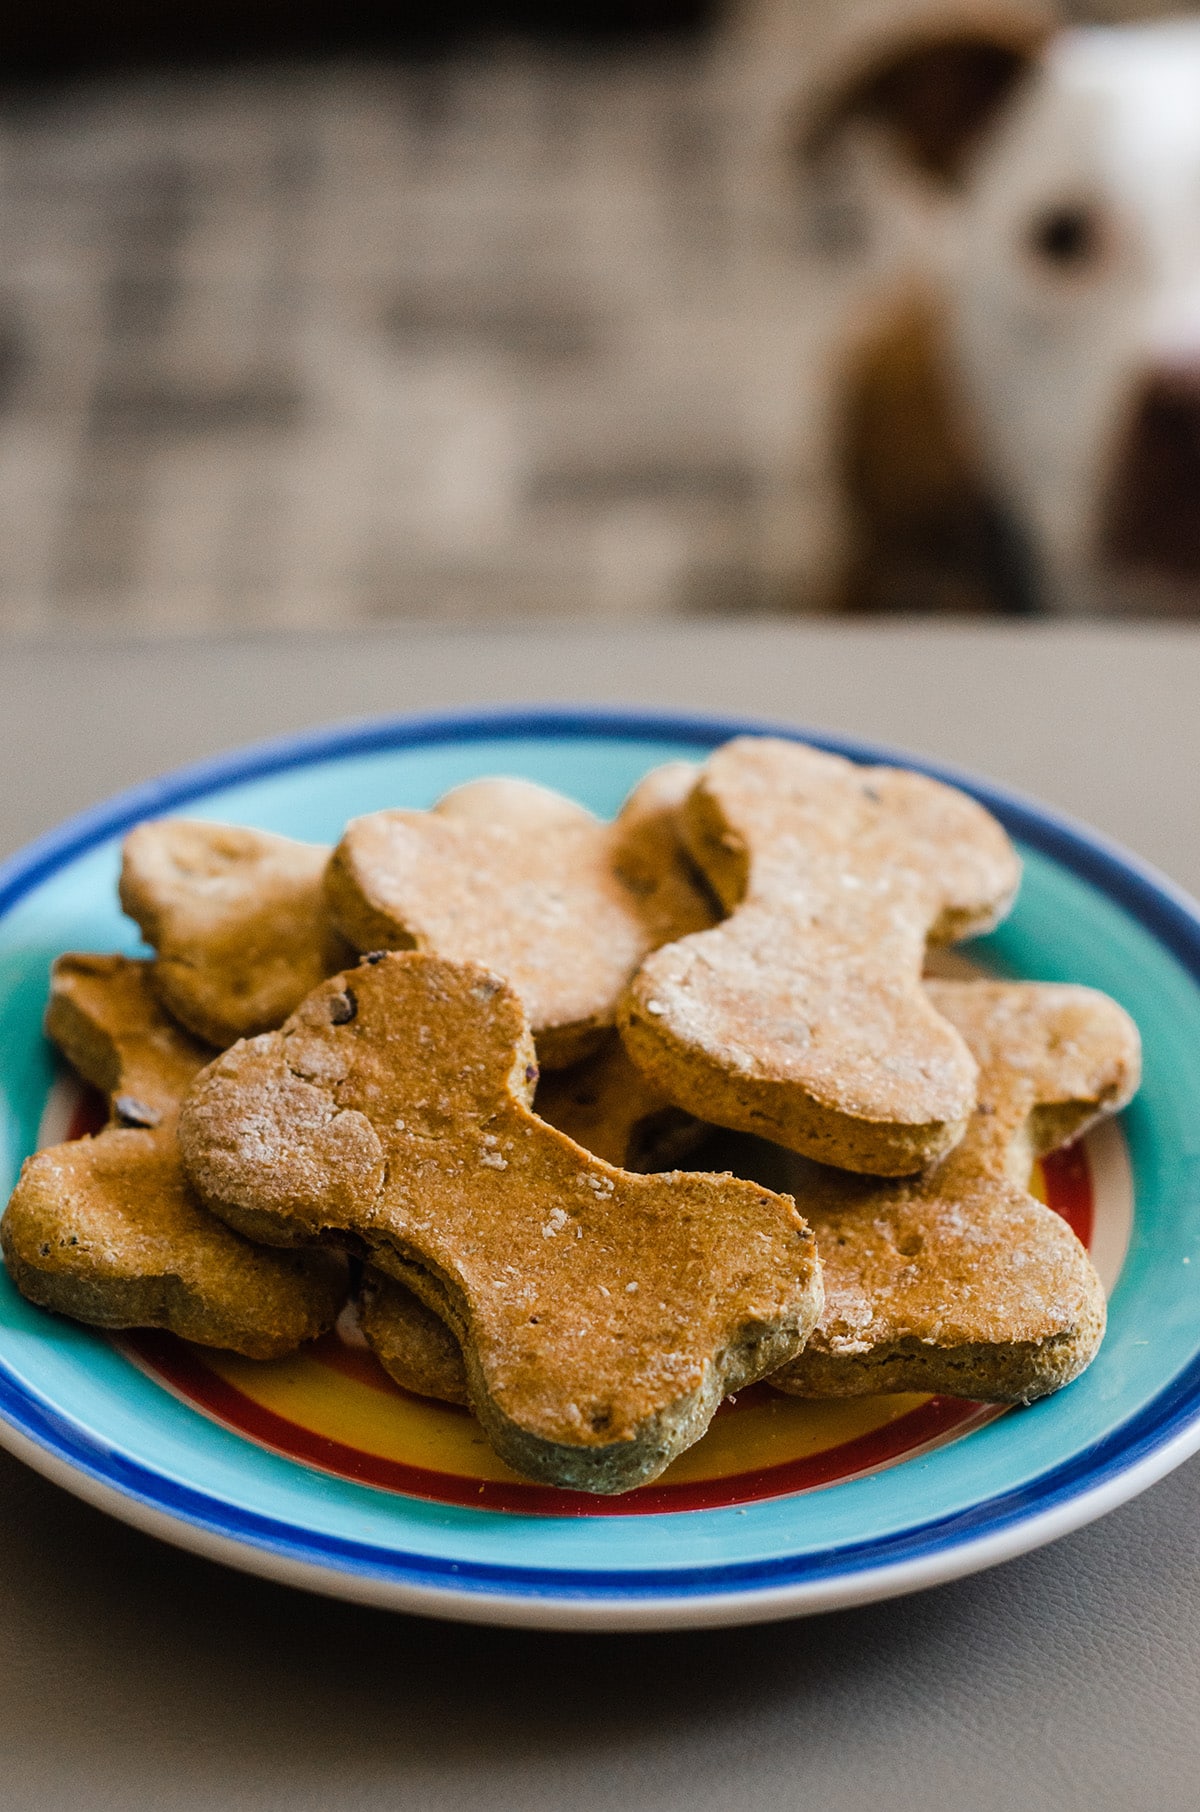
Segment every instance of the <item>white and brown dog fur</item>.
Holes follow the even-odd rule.
[[[753,337],[751,381],[779,440],[781,482],[765,513],[778,591],[804,607],[1185,612],[1200,610],[1200,19],[1063,29],[1039,7],[965,4],[881,21],[863,10],[814,46],[814,11],[795,0],[759,0],[742,13],[735,35],[747,221],[796,271],[791,307]],[[837,280],[812,283],[813,219],[823,223],[815,256]]]

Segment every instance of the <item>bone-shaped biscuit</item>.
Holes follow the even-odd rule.
[[[181,1025],[221,1049],[237,1039],[279,1026],[316,983],[346,963],[350,951],[332,927],[324,901],[323,880],[329,849],[271,833],[235,826],[182,819],[165,819],[139,825],[125,840],[119,891],[122,905],[154,950],[153,981],[163,1002]]]
[[[174,1137],[179,1100],[193,1077],[213,1055],[168,1020],[149,983],[148,964],[116,956],[67,955],[55,963],[46,1029],[84,1078],[109,1095],[112,1120],[99,1134],[46,1149],[27,1159],[0,1225],[0,1245],[14,1285],[31,1301],[101,1328],[165,1327],[187,1339],[261,1358],[278,1357],[333,1324],[345,1295],[345,1268],[331,1254],[261,1251],[202,1207],[184,1178]]]
[[[1117,1003],[1088,989],[1068,985],[930,981],[934,1003],[961,1031],[981,1065],[980,1099],[964,1140],[938,1167],[916,1182],[878,1183],[825,1170],[797,1193],[818,1237],[826,1285],[826,1307],[805,1351],[770,1380],[780,1388],[805,1397],[845,1396],[920,1390],[995,1401],[1030,1401],[1068,1383],[1088,1365],[1104,1335],[1104,1291],[1082,1246],[1065,1222],[1027,1192],[1032,1160],[1078,1136],[1095,1118],[1124,1106],[1138,1085],[1139,1043],[1136,1029]]]
[[[789,1199],[732,1178],[683,1173],[643,1176],[616,1170],[537,1118],[528,1106],[537,1069],[527,1021],[517,994],[486,970],[413,952],[382,955],[316,989],[281,1031],[236,1046],[197,1077],[180,1117],[180,1144],[191,1180],[214,1211],[252,1236],[284,1241],[330,1238],[351,1244],[415,1291],[448,1323],[464,1350],[471,1403],[497,1451],[518,1470],[549,1482],[613,1493],[653,1477],[701,1434],[725,1393],[774,1369],[797,1351],[820,1310],[821,1288],[813,1241]]]
[[[700,1118],[760,1135],[827,1164],[872,1174],[903,1176],[939,1158],[961,1138],[975,1100],[976,1066],[960,1035],[933,1007],[920,982],[927,941],[948,941],[989,928],[1009,905],[1019,881],[1019,863],[1005,832],[983,808],[956,789],[903,769],[861,767],[802,745],[769,738],[740,738],[713,754],[682,814],[690,849],[731,915],[722,924],[662,947],[647,958],[625,995],[618,1021],[633,1060],[673,1100]]]
[[[569,1066],[595,1048],[613,1021],[618,996],[644,956],[661,943],[712,923],[714,908],[687,862],[678,837],[677,813],[696,776],[690,764],[678,762],[654,770],[635,788],[614,823],[605,824],[565,797],[520,779],[474,781],[449,793],[430,812],[398,809],[373,813],[351,822],[331,859],[325,886],[335,921],[357,950],[414,948],[456,960],[477,961],[505,979],[525,1001],[543,1066]]]
[[[616,1036],[611,1033],[597,1053],[568,1069],[542,1073],[533,1102],[535,1113],[590,1153],[620,1168],[642,1172],[659,1171],[682,1162],[712,1130],[675,1108],[633,1067]],[[466,1376],[460,1346],[444,1322],[404,1285],[367,1266],[360,1295],[360,1325],[368,1344],[391,1376],[407,1390],[458,1404],[467,1404]]]

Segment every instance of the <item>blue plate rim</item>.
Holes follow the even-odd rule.
[[[672,1569],[586,1571],[443,1559],[338,1538],[231,1506],[112,1453],[60,1410],[42,1401],[0,1362],[0,1440],[57,1481],[187,1547],[200,1545],[249,1570],[264,1570],[254,1555],[298,1582],[360,1598],[370,1580],[379,1583],[385,1599],[469,1617],[517,1600],[535,1608],[557,1603],[575,1613],[615,1605],[661,1617],[664,1607],[677,1607],[684,1622],[708,1620],[693,1614],[706,1601],[775,1616],[832,1602],[883,1596],[961,1573],[1065,1532],[1147,1485],[1200,1445],[1200,1365],[1198,1358],[1105,1439],[1010,1492],[996,1494],[955,1515],[908,1527],[897,1535],[823,1550],[815,1555]],[[1105,893],[1141,924],[1200,982],[1200,905],[1149,864],[1072,818],[972,773],[870,741],[758,719],[623,708],[528,705],[351,720],[249,744],[168,772],[77,813],[0,864],[0,917],[56,870],[142,819],[170,811],[215,790],[321,762],[420,745],[545,737],[674,740],[709,749],[735,735],[773,735],[803,741],[855,760],[903,765],[965,789],[996,814],[1011,832]]]

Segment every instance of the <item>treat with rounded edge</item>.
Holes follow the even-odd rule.
[[[156,953],[151,977],[166,1008],[188,1029],[221,1050],[240,1037],[278,1027],[317,982],[342,967],[351,953],[329,920],[322,888],[329,849],[251,828],[183,819],[165,819],[138,825],[125,840],[119,890],[121,903]]]
[[[461,1406],[469,1406],[466,1370],[461,1347],[448,1325],[405,1285],[369,1265],[365,1267],[358,1303],[360,1329],[371,1351],[391,1378],[408,1392]]]
[[[112,1122],[97,1135],[48,1148],[27,1159],[0,1225],[0,1247],[14,1284],[29,1301],[103,1328],[163,1327],[191,1340],[259,1358],[279,1357],[332,1325],[346,1294],[345,1266],[332,1254],[260,1250],[212,1216],[199,1202],[183,1177],[175,1136],[179,1100],[193,1076],[212,1056],[167,1019],[149,983],[148,964],[118,956],[67,955],[55,963],[46,1029],[85,1079],[109,1095]]]
[[[712,1130],[670,1105],[632,1065],[614,1033],[596,1054],[569,1068],[542,1074],[532,1104],[537,1115],[595,1156],[623,1169],[645,1172],[664,1170],[683,1161]],[[406,1390],[457,1404],[467,1404],[466,1373],[459,1344],[444,1322],[404,1285],[367,1266],[360,1296],[360,1327],[369,1345],[389,1375]]]
[[[449,792],[431,811],[385,810],[351,821],[331,859],[325,885],[334,920],[358,951],[414,948],[454,960],[477,961],[505,979],[525,1001],[543,1066],[571,1065],[597,1047],[613,1021],[618,996],[644,956],[658,945],[713,922],[715,908],[685,855],[678,834],[678,811],[696,776],[693,765],[677,761],[654,770],[637,786],[613,823],[602,823],[577,803],[529,781],[502,778],[475,781]]]
[[[878,1183],[812,1167],[812,1182],[798,1193],[818,1237],[826,1286],[826,1307],[805,1351],[770,1379],[781,1390],[808,1397],[853,1396],[900,1391],[929,1391],[988,1401],[1031,1401],[1068,1383],[1090,1363],[1103,1337],[1106,1313],[1103,1289],[1084,1248],[1064,1220],[1029,1194],[1032,1160],[1077,1137],[1092,1121],[1125,1105],[1137,1087],[1140,1063],[1137,1029],[1117,1004],[1088,988],[1051,984],[941,981],[928,984],[934,1004],[963,1034],[981,1066],[980,1098],[965,1139],[936,1169],[917,1181]]]
[[[112,1116],[119,1125],[153,1127],[177,1114],[178,1105],[194,1077],[214,1056],[212,1047],[194,1038],[165,1013],[153,987],[150,963],[115,954],[69,953],[58,957],[52,966],[50,995],[45,1016],[45,1032],[80,1076],[109,1098]]]
[[[209,1207],[249,1235],[284,1242],[329,1239],[350,1245],[411,1288],[447,1322],[463,1349],[471,1404],[497,1452],[517,1470],[550,1483],[616,1493],[653,1477],[703,1432],[724,1394],[775,1369],[798,1351],[821,1309],[820,1271],[813,1240],[790,1199],[738,1179],[680,1172],[645,1176],[622,1171],[587,1153],[530,1111],[537,1063],[525,1013],[515,992],[482,967],[415,953],[383,954],[317,988],[280,1032],[240,1044],[200,1073],[184,1104],[179,1137],[189,1175]]]
[[[920,985],[926,942],[947,942],[991,928],[1010,906],[1019,881],[1019,860],[1003,829],[982,807],[958,790],[916,773],[885,767],[862,767],[795,742],[747,736],[726,744],[712,755],[684,809],[682,821],[691,852],[731,915],[721,924],[666,945],[646,958],[621,1003],[618,1027],[633,1060],[673,1101],[703,1120],[758,1134],[830,1165],[876,1175],[909,1175],[944,1155],[964,1133],[975,1099],[976,1065],[958,1031],[939,1014]]]

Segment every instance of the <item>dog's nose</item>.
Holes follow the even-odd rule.
[[[1200,580],[1200,358],[1158,368],[1143,384],[1119,452],[1104,514],[1102,537],[1105,555],[1116,565],[1150,570],[1184,581]]]

